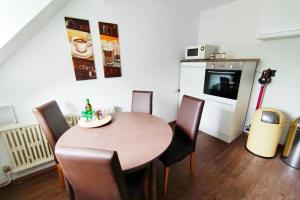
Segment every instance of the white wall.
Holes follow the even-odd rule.
[[[199,12],[192,12],[180,4],[171,4],[164,1],[114,0],[91,0],[87,1],[77,0],[72,0],[60,11],[37,33],[0,67],[0,105],[13,105],[17,118],[19,122],[31,122],[36,121],[31,111],[34,107],[53,99],[57,100],[64,113],[77,113],[84,109],[85,99],[89,97],[94,107],[118,106],[124,111],[129,111],[131,106],[131,93],[133,89],[148,90],[154,90],[154,100],[153,113],[167,121],[175,120],[178,105],[176,89],[178,88],[179,62],[183,55],[183,47],[196,43],[198,35],[199,17]],[[64,16],[86,19],[90,20],[90,26],[93,39],[98,80],[76,81],[74,73],[64,20]],[[103,73],[98,26],[98,20],[118,23],[121,48],[122,70],[122,78],[105,79]],[[3,150],[5,144],[0,141],[0,149],[1,153],[0,166],[11,165],[7,152]]]
[[[300,68],[300,38],[294,38],[265,41],[260,41],[256,39],[257,32],[261,30],[261,24],[266,21],[262,17],[263,10],[271,9],[276,9],[276,6],[270,6],[263,4],[261,0],[238,0],[231,3],[212,9],[204,11],[200,14],[199,42],[210,43],[219,46],[220,52],[224,52],[228,53],[228,57],[235,58],[260,58],[261,62],[257,70],[256,79],[251,98],[247,119],[248,124],[255,109],[259,88],[257,80],[262,70],[268,68],[276,69],[277,73],[271,84],[267,86],[266,92],[264,97],[262,106],[276,108],[284,112],[289,123],[290,118],[300,117],[300,108],[299,104],[300,100],[299,80]],[[286,135],[286,129],[280,142],[283,143]],[[273,12],[280,13],[278,9]],[[298,2],[298,9],[300,6],[300,2]],[[285,0],[283,4],[287,3]]]
[[[186,23],[187,17],[199,18],[190,14],[189,10],[185,10],[176,4],[168,4],[157,1],[153,2],[133,1],[105,1],[91,0],[87,1],[73,0],[62,10],[39,32],[30,40],[12,57],[0,68],[0,89],[1,95],[0,104],[13,104],[19,121],[26,122],[34,120],[31,110],[36,106],[52,99],[56,99],[64,112],[69,113],[78,112],[83,109],[85,98],[90,98],[92,104],[96,107],[115,105],[120,107],[124,110],[130,110],[131,98],[131,90],[136,89],[154,90],[154,114],[159,116],[168,121],[175,120],[177,108],[177,102],[175,90],[178,86],[178,68],[184,46],[194,43],[197,39],[198,26],[197,21]],[[89,19],[93,40],[98,80],[75,81],[70,51],[68,43],[64,20],[65,16]],[[118,23],[121,47],[122,67],[122,78],[104,79],[99,43],[98,20]],[[178,15],[179,11],[183,15]]]

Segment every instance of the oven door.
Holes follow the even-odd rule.
[[[204,90],[204,94],[216,96],[231,99],[236,100],[237,98],[239,87],[242,70],[232,70],[210,69],[206,69],[205,75]]]

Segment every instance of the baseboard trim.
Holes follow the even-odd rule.
[[[12,183],[17,183],[22,182],[28,179],[41,174],[48,172],[54,169],[56,169],[56,165],[52,166],[51,166],[40,170],[26,175],[21,177],[19,177],[13,180]]]
[[[3,172],[0,176],[0,184],[6,183],[8,179],[8,178]]]

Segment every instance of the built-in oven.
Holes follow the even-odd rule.
[[[235,100],[237,99],[242,71],[242,67],[243,67],[242,63],[219,62],[217,63],[207,63],[205,73],[204,90],[204,94],[211,95],[224,98]]]

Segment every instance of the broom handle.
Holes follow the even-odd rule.
[[[256,106],[256,110],[260,108],[262,100],[263,94],[264,94],[265,86],[266,85],[262,84],[261,87],[258,99]]]

